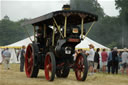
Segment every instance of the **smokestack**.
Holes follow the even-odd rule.
[[[70,5],[66,4],[67,5],[63,5],[62,10],[70,10]]]

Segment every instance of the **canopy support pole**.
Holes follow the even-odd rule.
[[[64,29],[64,38],[66,38],[66,34],[67,24],[67,16],[65,16],[65,20]]]
[[[83,36],[84,26],[84,18],[82,16],[81,23],[81,37],[83,40]]]
[[[92,28],[95,23],[96,22],[93,22],[85,35],[84,39],[85,39]]]
[[[43,35],[44,33],[44,38],[46,38],[46,24],[44,24],[44,32]]]
[[[55,23],[53,23],[53,30],[52,41],[52,46],[54,46],[55,34]]]
[[[63,38],[64,38],[63,34],[61,32],[60,27],[60,25],[59,27],[54,17],[53,18],[54,22],[57,27],[59,32],[60,32],[60,34],[62,37]]]
[[[36,26],[34,26],[34,40],[35,42],[36,30]]]

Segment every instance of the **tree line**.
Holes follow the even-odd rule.
[[[23,19],[18,21],[14,21],[16,22],[10,20],[8,16],[6,16],[1,20],[0,21],[0,46],[4,46],[7,45],[14,43],[27,37],[28,37],[27,32],[26,34],[26,29],[28,31],[30,35],[34,35],[33,34],[32,26],[30,25],[26,26],[25,28],[21,26],[21,22],[22,23],[27,20],[29,19]]]
[[[89,31],[88,37],[110,48],[112,48],[116,46],[119,48],[121,48],[128,47],[127,40],[128,42],[128,15],[128,0],[115,0],[116,9],[120,10],[119,11],[119,16],[114,16],[116,17],[106,15],[100,5],[97,1],[98,0],[70,0],[71,9],[76,10],[80,10],[96,14],[97,16],[98,14],[98,20],[90,32]],[[26,26],[26,29],[22,27],[21,28],[21,23],[29,19],[22,19],[18,21],[11,21],[8,16],[5,16],[4,19],[0,20],[0,46],[8,45],[9,44],[13,43],[17,41],[25,38],[28,37],[26,30],[28,31],[30,35],[33,35],[33,30],[31,25]],[[91,24],[85,24],[84,27],[85,27],[87,31],[88,29]]]

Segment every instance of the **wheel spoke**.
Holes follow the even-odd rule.
[[[81,70],[79,70],[78,73],[78,77],[81,78]]]
[[[28,66],[27,71],[30,72],[31,70],[31,66]]]

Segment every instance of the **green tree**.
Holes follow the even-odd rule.
[[[127,40],[128,42],[128,0],[115,0],[116,4],[114,5],[116,5],[116,9],[118,9],[120,13],[119,18],[120,18],[120,22],[122,30],[122,34],[121,32],[122,36],[121,34],[122,38],[122,47],[128,47]]]
[[[21,20],[16,22],[14,22],[10,20],[9,21],[9,16],[7,20],[7,18],[2,19],[0,22],[0,35],[1,33],[0,40],[0,46],[2,46],[10,44],[25,38],[28,37],[28,36],[25,31],[28,30],[28,31],[30,34],[31,36],[33,34],[33,30],[31,28],[33,27],[30,25],[26,26],[26,30],[22,27],[21,28],[21,23],[25,21],[26,19]]]
[[[92,13],[98,15],[98,20],[90,32],[89,31],[88,37],[89,37],[94,40],[106,46],[113,47],[111,46],[116,46],[121,47],[120,43],[121,35],[120,31],[122,31],[120,27],[120,21],[119,23],[120,19],[117,17],[111,17],[106,15],[100,5],[97,1],[98,0],[70,0],[71,8],[74,10],[80,10]],[[85,27],[87,31],[88,29],[90,24],[86,24]],[[114,45],[113,43],[114,41]]]

